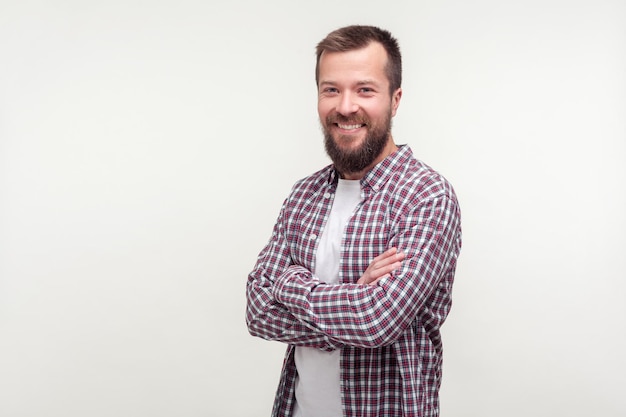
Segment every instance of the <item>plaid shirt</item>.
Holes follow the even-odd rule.
[[[433,417],[439,414],[438,393],[441,379],[442,347],[440,328],[451,308],[451,293],[457,258],[461,247],[460,210],[451,184],[431,168],[414,158],[411,149],[405,145],[377,165],[361,179],[362,201],[349,221],[342,238],[340,273],[340,284],[325,284],[312,274],[318,241],[332,206],[338,174],[331,165],[296,183],[283,205],[269,242],[261,252],[247,282],[247,325],[252,336],[289,343],[272,415],[276,417],[288,417],[292,415],[295,400],[294,391],[297,372],[294,361],[294,346],[306,346],[327,350],[341,349],[341,386],[344,417]],[[374,286],[355,284],[372,260],[390,247],[396,247],[407,255],[400,268]]]

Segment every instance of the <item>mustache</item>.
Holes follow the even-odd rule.
[[[339,123],[344,124],[368,124],[369,120],[365,117],[359,116],[344,116],[340,114],[334,114],[327,116],[326,120],[327,124]]]

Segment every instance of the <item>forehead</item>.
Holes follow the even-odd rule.
[[[364,79],[372,79],[382,83],[388,82],[385,70],[388,58],[384,48],[379,42],[372,42],[363,48],[344,52],[332,52],[324,51],[320,57],[319,68],[319,80],[320,84],[324,82],[336,83]]]

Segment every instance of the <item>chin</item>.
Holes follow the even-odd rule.
[[[337,146],[343,147],[347,149],[354,149],[360,147],[364,142],[367,136],[367,132],[363,132],[356,134],[337,134],[332,136],[334,141]]]

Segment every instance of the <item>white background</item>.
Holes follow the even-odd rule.
[[[445,356],[442,417],[626,416],[626,223],[626,3],[618,0],[444,1],[172,1],[1,1],[0,6],[0,415],[4,417],[197,416],[269,416],[285,346],[249,337],[244,320],[246,279],[293,182],[327,164],[316,114],[313,46],[331,30],[351,23],[375,24],[391,30],[400,40],[405,66],[404,96],[393,127],[396,142],[410,144],[417,156],[444,174],[455,186],[463,209],[464,245],[457,273],[454,308],[444,328]]]

